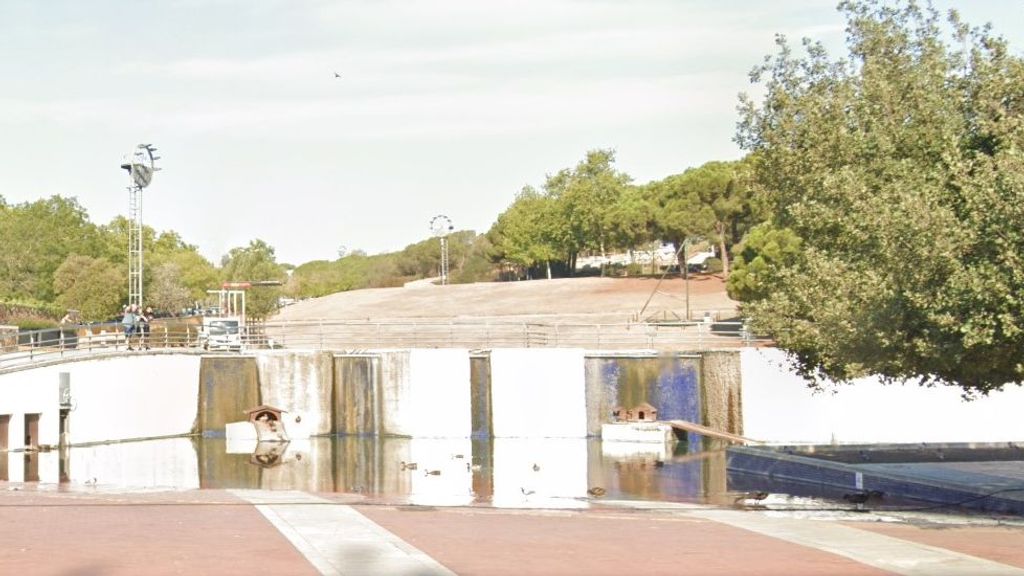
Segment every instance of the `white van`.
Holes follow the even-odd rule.
[[[205,350],[220,350],[241,351],[242,347],[241,322],[239,317],[203,317],[202,324],[199,336],[199,343]]]

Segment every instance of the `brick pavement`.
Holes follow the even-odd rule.
[[[110,574],[314,574],[318,572],[341,574],[395,574],[393,566],[411,565],[405,573],[423,574],[423,566],[435,566],[431,573],[545,575],[570,574],[834,574],[1024,574],[1024,527],[980,525],[976,522],[953,524],[855,522],[680,505],[669,509],[638,510],[609,507],[569,511],[414,507],[371,502],[351,496],[246,491],[245,500],[227,491],[212,490],[121,494],[90,490],[69,492],[0,484],[0,573],[73,575]],[[310,550],[335,556],[329,563],[311,562]],[[362,556],[349,561],[347,549],[359,551]]]

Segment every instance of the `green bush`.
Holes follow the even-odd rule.
[[[643,264],[639,263],[630,263],[625,266],[625,275],[630,277],[641,276],[645,273],[645,268]]]
[[[19,318],[13,318],[9,320],[20,329],[18,331],[30,331],[39,330],[57,327],[60,324],[49,319],[33,317],[21,317]]]
[[[705,260],[705,271],[708,273],[721,273],[724,269],[722,259],[712,257]]]

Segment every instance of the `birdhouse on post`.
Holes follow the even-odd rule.
[[[642,422],[652,422],[657,421],[657,409],[649,403],[644,402],[631,409],[634,416],[633,421]]]
[[[658,410],[649,403],[644,402],[634,407],[627,409],[621,406],[614,408],[612,414],[615,422],[653,422],[657,421]]]
[[[257,435],[258,442],[288,442],[289,440],[285,430],[283,421],[281,416],[285,411],[278,408],[266,405],[260,405],[245,412],[248,420],[255,427]]]

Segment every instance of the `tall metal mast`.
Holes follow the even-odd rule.
[[[440,239],[441,250],[440,269],[441,284],[444,285],[448,284],[449,278],[449,268],[448,245],[447,236],[454,229],[450,219],[446,216],[442,214],[432,218],[430,222],[430,227],[432,234]]]
[[[128,229],[129,298],[127,303],[143,307],[143,235],[142,212],[142,189],[150,184],[154,172],[160,170],[154,163],[160,158],[154,155],[156,148],[149,144],[140,144],[132,154],[121,164],[121,168],[127,171],[130,179],[129,194]]]

